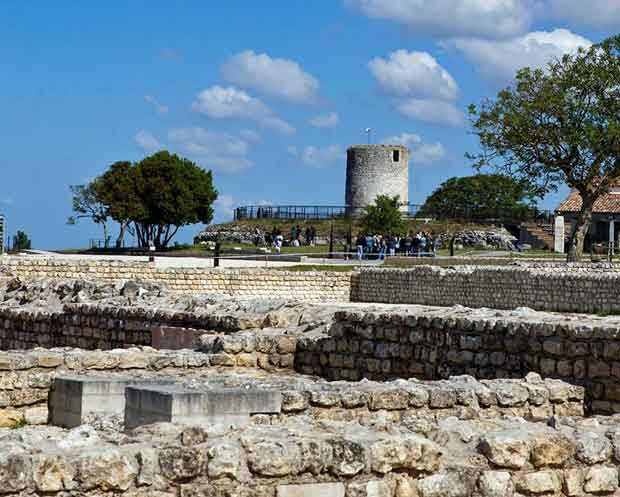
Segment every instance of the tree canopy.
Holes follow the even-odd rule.
[[[593,205],[596,199],[607,192],[612,184],[620,178],[620,36],[616,36],[591,47],[551,62],[546,70],[525,68],[517,72],[514,84],[499,92],[494,100],[483,101],[480,106],[469,106],[473,130],[480,140],[482,153],[470,155],[477,167],[490,166],[521,181],[527,182],[539,197],[553,190],[563,183],[578,191],[582,199],[582,206],[570,237],[568,260],[578,260],[583,251],[583,241],[591,223]]]
[[[13,238],[13,251],[30,250],[31,248],[31,241],[27,234],[23,231],[18,230],[16,235]]]
[[[401,213],[399,196],[392,197],[384,195],[377,196],[374,204],[365,207],[363,215],[361,219],[361,223],[366,233],[375,234],[402,234],[407,230],[407,225]]]
[[[529,190],[526,184],[500,174],[478,174],[473,176],[463,177],[453,177],[441,184],[426,200],[418,215],[422,216],[453,219],[467,218],[472,219],[507,218],[516,220],[523,219],[532,209],[533,195]]]
[[[81,219],[86,218],[91,219],[94,223],[102,226],[106,247],[108,242],[108,226],[107,228],[108,213],[106,207],[99,198],[97,193],[100,185],[100,179],[97,178],[87,185],[71,185],[69,188],[72,195],[72,209],[73,215],[68,218],[67,223],[72,225],[76,224]]]
[[[93,194],[91,198],[103,207],[103,214],[119,223],[121,228],[118,238],[122,240],[125,230],[131,227],[135,232],[140,246],[147,246],[150,240],[159,248],[166,247],[181,227],[189,224],[202,223],[208,224],[213,218],[213,204],[217,197],[211,171],[206,171],[191,161],[165,151],[160,151],[136,163],[121,161],[113,163],[105,173],[83,189]]]

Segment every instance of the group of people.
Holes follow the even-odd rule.
[[[393,256],[397,255],[408,256],[424,256],[435,257],[436,243],[432,233],[421,232],[414,233],[412,232],[403,237],[396,235],[365,235],[360,233],[356,240],[357,256],[358,260],[367,259],[373,257],[383,260],[386,255]]]
[[[267,232],[263,233],[258,226],[254,231],[254,241],[256,247],[264,245],[273,247],[277,253],[280,253],[285,241],[283,234],[279,227],[274,226],[271,233]],[[317,235],[316,230],[312,225],[305,228],[305,233],[299,225],[291,227],[290,237],[287,241],[290,246],[299,247],[303,245],[310,246],[314,245]]]

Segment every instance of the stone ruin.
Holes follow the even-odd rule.
[[[9,274],[0,283],[0,496],[299,497],[504,497],[620,495],[620,366],[620,317],[612,316],[542,312],[526,308],[496,309],[344,302],[312,303],[291,299],[178,294],[154,282],[41,279]]]

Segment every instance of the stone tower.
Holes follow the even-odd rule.
[[[360,215],[364,207],[373,203],[378,195],[399,196],[402,203],[408,203],[408,173],[409,151],[406,147],[398,145],[369,144],[371,145],[353,145],[347,151],[347,162],[345,201],[349,213],[354,216]],[[406,204],[401,210],[407,211]]]

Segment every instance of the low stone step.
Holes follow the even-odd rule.
[[[248,425],[252,414],[277,414],[281,412],[282,397],[281,392],[261,389],[228,388],[205,391],[196,391],[174,386],[136,386],[126,388],[125,429],[131,429],[143,425],[158,422],[170,422],[182,424],[208,424],[238,427]]]
[[[76,427],[88,422],[88,418],[93,415],[106,416],[114,415],[123,416],[125,409],[125,391],[128,386],[135,385],[155,385],[170,384],[170,381],[140,379],[120,376],[112,377],[82,376],[62,376],[55,379],[51,390],[49,403],[51,424],[68,428]]]

